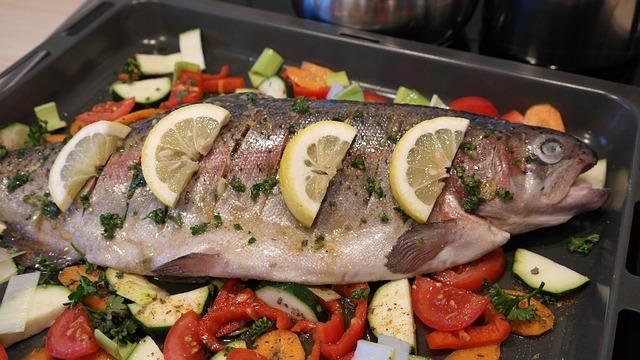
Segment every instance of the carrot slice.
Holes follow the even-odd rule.
[[[52,143],[63,142],[64,140],[67,136],[66,134],[50,134],[52,135],[48,135],[46,139],[47,143]]]
[[[305,360],[305,353],[301,343],[297,335],[291,331],[285,330],[276,330],[267,333],[259,337],[254,344],[255,350],[262,355],[270,359]]]
[[[147,108],[127,114],[115,120],[117,122],[127,125],[140,121],[145,120],[163,111],[155,108]]]
[[[64,268],[58,275],[58,279],[61,284],[73,291],[75,291],[80,283],[80,276],[83,276],[92,281],[96,281],[99,279],[100,271],[96,269],[95,271],[87,272],[87,265],[77,265]],[[108,301],[108,297],[104,297],[97,295],[90,295],[83,300],[83,303],[93,309],[99,311],[106,308]]]
[[[286,77],[290,79],[294,83],[300,87],[312,90],[318,90],[328,88],[323,77],[321,77],[309,71],[307,71],[297,67],[287,67],[285,71]]]
[[[561,132],[565,132],[565,127],[560,112],[553,106],[549,104],[538,104],[530,107],[526,112],[524,116],[524,124],[542,127],[550,128]]]
[[[51,355],[47,352],[45,348],[37,348],[30,352],[24,359],[25,360],[50,360],[52,359]]]
[[[70,133],[73,135],[75,135],[81,128],[85,126],[86,125],[77,120],[75,120],[71,123],[70,128]]]
[[[500,356],[500,345],[487,345],[489,346],[484,346],[472,348],[467,349],[457,350],[453,352],[444,359],[447,360],[499,360]]]
[[[554,324],[555,317],[549,308],[536,299],[532,298],[529,300],[534,306],[537,317],[530,321],[514,320],[510,320],[509,322],[511,326],[511,332],[523,336],[538,336],[552,329]],[[522,292],[513,290],[506,290],[505,292],[510,295],[517,296],[525,295]],[[519,305],[520,308],[525,308],[527,305],[527,301],[523,300]]]
[[[100,349],[100,350],[94,353],[85,356],[83,357],[73,359],[75,360],[116,360],[115,358],[102,349]]]
[[[326,78],[325,77],[333,72],[331,69],[310,62],[304,61],[301,64],[300,68],[303,70],[310,72],[314,74],[322,79]]]

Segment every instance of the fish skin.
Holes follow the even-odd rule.
[[[595,164],[596,154],[574,137],[549,130],[516,125],[471,114],[429,107],[326,101],[310,102],[310,113],[301,114],[291,111],[292,100],[279,100],[257,95],[238,94],[204,100],[224,107],[232,114],[230,122],[222,130],[209,154],[201,159],[199,168],[170,215],[182,215],[183,227],[171,221],[159,226],[145,218],[150,211],[163,207],[146,186],[137,189],[129,201],[126,194],[146,134],[161,115],[142,123],[135,124],[121,151],[114,154],[93,186],[90,208],[84,210],[78,202],[55,220],[43,219],[34,207],[23,202],[23,196],[31,193],[42,194],[47,191],[47,173],[60,145],[11,152],[0,163],[0,219],[8,225],[3,244],[27,250],[28,254],[17,260],[32,265],[36,255],[43,255],[63,265],[77,261],[84,255],[92,263],[134,273],[175,277],[215,276],[290,281],[311,284],[348,283],[400,278],[443,269],[476,259],[506,242],[511,234],[562,223],[578,213],[598,208],[607,198],[607,190],[595,190],[584,184],[574,184],[575,177]],[[458,151],[452,167],[460,166],[485,182],[489,180],[515,193],[512,201],[490,198],[471,214],[461,210],[460,204],[465,194],[460,178],[449,176],[427,224],[415,224],[412,220],[404,221],[391,194],[388,173],[393,144],[388,139],[389,134],[399,137],[418,122],[439,116],[461,116],[472,120],[464,141],[476,144],[477,158]],[[281,153],[291,137],[289,126],[299,129],[313,122],[331,119],[341,115],[359,131],[340,169],[330,185],[313,227],[309,230],[298,224],[287,210],[277,185],[271,195],[251,199],[251,185],[276,174]],[[543,154],[530,164],[516,164],[516,160],[540,151],[537,146],[549,138],[562,144],[561,160],[551,165]],[[111,241],[103,238],[99,217],[105,212],[126,213],[125,225]],[[33,180],[10,195],[5,188],[9,178],[18,170],[33,167]],[[215,214],[222,216],[223,224],[195,237],[189,227],[206,222],[215,223]],[[367,195],[364,185],[368,176],[379,181],[384,194],[382,198]],[[245,183],[246,192],[237,192],[225,185],[234,177]],[[365,171],[352,168],[350,163],[358,154],[365,159]],[[39,154],[51,150],[51,155],[39,166]],[[233,224],[240,224],[244,230],[236,231]],[[380,221],[382,213],[388,217],[388,222]],[[322,235],[323,247],[315,244]],[[544,184],[557,186],[544,190]]]

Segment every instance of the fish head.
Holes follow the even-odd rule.
[[[489,169],[484,180],[491,181],[497,179],[497,187],[506,187],[511,193],[514,199],[508,200],[500,197],[490,198],[476,210],[476,214],[483,217],[502,230],[515,234],[564,223],[575,215],[602,207],[608,196],[608,190],[594,188],[586,181],[578,180],[578,176],[593,167],[597,161],[597,155],[588,145],[573,136],[548,129],[519,125],[506,125],[506,129],[500,130],[501,135],[483,148],[493,153],[480,154],[480,158],[493,159],[489,164],[483,164]]]

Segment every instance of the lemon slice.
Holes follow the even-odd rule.
[[[60,151],[53,164],[49,174],[48,185],[52,200],[63,211],[67,210],[80,190],[91,176],[95,176],[99,167],[104,165],[110,156],[116,149],[131,130],[128,126],[119,123],[107,121],[99,121],[84,127],[69,140]]]
[[[231,114],[225,109],[216,105],[203,103],[185,106],[174,111],[164,117],[152,128],[144,142],[141,155],[141,166],[145,180],[153,193],[162,203],[170,207],[175,205],[181,193],[198,168],[198,159],[209,152],[220,130],[229,120]]]
[[[356,128],[341,122],[333,121],[320,121],[304,128],[297,133],[286,146],[280,163],[279,174],[281,191],[286,205],[294,217],[306,227],[311,227],[328,187],[330,180],[334,177],[341,165],[342,160],[356,134]]]
[[[440,117],[419,123],[406,132],[397,143],[392,156],[390,168],[390,184],[393,196],[404,211],[416,221],[422,223],[426,222],[437,198],[444,186],[443,179],[448,176],[447,169],[451,165],[469,123],[468,119],[452,117]]]

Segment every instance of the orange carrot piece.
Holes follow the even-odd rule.
[[[305,353],[301,343],[297,335],[291,331],[285,330],[274,330],[259,337],[254,344],[255,351],[256,351],[267,358],[272,359],[276,358],[280,359],[301,360],[305,360]]]
[[[46,139],[47,143],[52,143],[63,142],[64,140],[67,136],[66,134],[49,134]]]
[[[93,282],[99,280],[100,270],[95,270],[91,272],[87,272],[86,265],[75,265],[64,268],[58,275],[58,279],[61,284],[73,291],[75,291],[80,282],[80,276],[84,276]],[[83,303],[93,309],[99,311],[107,307],[108,297],[104,297],[97,295],[90,295],[84,299]]]
[[[524,124],[542,127],[550,128],[561,132],[565,132],[565,127],[560,112],[553,106],[549,104],[538,104],[530,107],[526,112],[524,116]]]
[[[329,68],[318,65],[310,62],[304,61],[301,64],[300,68],[303,70],[310,72],[323,79],[328,75],[332,73],[333,71]]]
[[[484,346],[466,349],[457,350],[453,352],[444,359],[446,360],[499,360],[500,356],[500,345],[488,345]]]
[[[50,360],[52,359],[51,355],[47,352],[45,348],[37,348],[30,352],[24,359],[25,360]]]
[[[552,329],[554,324],[555,318],[553,314],[549,308],[536,299],[532,298],[531,297],[530,302],[535,308],[536,317],[530,321],[514,320],[509,321],[512,333],[523,336],[538,336]],[[522,292],[513,290],[506,290],[505,292],[510,295],[517,296],[525,295]],[[519,308],[524,308],[528,305],[526,299],[519,303]]]
[[[127,125],[140,121],[145,120],[163,111],[156,108],[147,108],[127,114],[115,120],[117,122]]]
[[[75,120],[71,123],[70,128],[70,132],[73,136],[74,135],[85,125],[78,121],[79,120]]]

